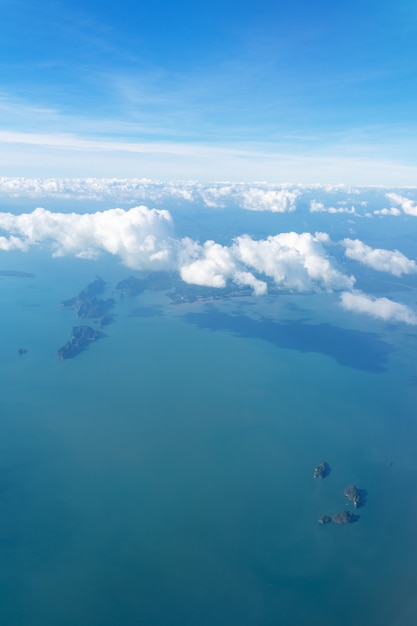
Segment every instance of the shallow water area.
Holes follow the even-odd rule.
[[[7,269],[34,272],[35,278],[2,277],[0,286],[2,328],[0,422],[0,551],[0,613],[7,626],[86,625],[90,626],[177,625],[326,625],[403,624],[415,578],[414,522],[417,504],[414,487],[417,473],[415,410],[415,330],[346,315],[338,306],[336,296],[268,296],[173,304],[165,291],[147,291],[133,298],[120,298],[113,285],[129,273],[109,259],[92,266],[84,260],[50,259],[40,253],[7,257]],[[73,359],[58,361],[55,352],[68,339],[71,327],[80,323],[73,311],[60,308],[60,302],[78,292],[98,274],[108,282],[107,295],[116,297],[113,323],[103,328],[105,336]],[[349,482],[368,491],[367,503],[357,510],[359,521],[346,526],[317,524],[318,517],[350,508],[342,492]],[[332,469],[325,480],[313,480],[313,469],[324,458]]]

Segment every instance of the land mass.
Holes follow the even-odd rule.
[[[75,357],[87,348],[90,343],[99,339],[104,336],[103,333],[93,329],[92,327],[83,325],[72,328],[70,340],[57,350],[57,358],[61,360],[73,358]]]
[[[355,509],[358,508],[364,504],[365,498],[363,494],[366,493],[362,490],[358,490],[354,484],[351,484],[346,487],[344,491],[344,495],[352,502]]]
[[[337,513],[330,517],[330,516],[326,515],[322,516],[318,519],[318,523],[323,525],[326,524],[333,523],[341,525],[352,523],[358,520],[359,516],[353,514],[347,510],[342,511]]]
[[[316,479],[322,479],[326,477],[330,474],[331,470],[331,469],[327,462],[323,461],[321,461],[317,467],[316,466],[314,470],[313,477]]]
[[[109,311],[115,304],[115,301],[112,297],[105,300],[96,297],[104,291],[106,284],[102,278],[96,276],[96,279],[85,288],[76,296],[61,302],[61,307],[74,309],[78,318],[99,318],[107,315]]]

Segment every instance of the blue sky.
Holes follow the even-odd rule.
[[[4,176],[139,176],[163,179],[254,180],[363,184],[415,185],[417,178],[417,158],[415,149],[417,98],[417,5],[411,1],[351,1],[347,3],[267,0],[211,3],[157,0],[151,3],[132,1],[117,2],[0,0],[0,163]]]

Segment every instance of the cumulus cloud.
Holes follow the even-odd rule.
[[[170,241],[173,231],[172,218],[168,211],[152,209],[140,205],[127,211],[119,208],[89,214],[65,213],[55,213],[38,207],[31,213],[16,215],[9,213],[0,213],[0,230],[8,233],[9,237],[2,237],[0,245],[2,250],[15,248],[26,249],[35,245],[51,246],[54,256],[70,255],[87,258],[94,258],[104,252],[119,256],[124,264],[132,268],[164,268],[170,265],[170,259],[172,252]]]
[[[320,240],[311,234],[290,232],[271,236],[263,240],[254,240],[248,234],[235,238],[231,246],[222,246],[210,240],[200,247],[192,246],[188,239],[186,246],[191,260],[187,262],[183,252],[182,264],[180,268],[181,277],[188,283],[218,287],[224,287],[229,280],[239,285],[250,285],[257,294],[267,293],[267,283],[262,277],[272,280],[280,288],[301,293],[305,293],[322,290],[330,290],[351,289],[354,283],[354,278],[343,274],[335,267],[326,253]]]
[[[385,208],[379,210],[375,210],[372,212],[376,215],[381,215],[385,216],[390,215],[397,216],[401,215],[401,211],[397,208],[393,207],[389,209]]]
[[[357,239],[353,240],[346,237],[341,243],[345,246],[345,256],[361,263],[378,271],[382,271],[387,272],[395,276],[400,276],[403,274],[417,273],[417,265],[415,261],[409,259],[398,250],[392,250],[373,248],[365,244],[361,241]]]
[[[0,251],[7,251],[16,250],[27,251],[29,245],[17,237],[12,236],[8,237],[0,236]]]
[[[352,287],[354,283],[354,278],[346,276],[335,267],[326,253],[320,240],[310,233],[301,233],[289,232],[271,236],[264,240],[257,241],[246,235],[236,238],[234,247],[237,258],[253,269],[273,279],[276,285],[293,291],[306,292],[318,290],[346,289]]]
[[[280,213],[296,211],[296,200],[299,195],[299,191],[291,191],[287,189],[275,190],[266,190],[258,188],[251,188],[242,193],[242,205],[244,209],[255,211],[267,211]]]
[[[319,212],[323,212],[333,214],[338,214],[342,213],[351,214],[355,214],[356,210],[354,206],[350,208],[343,206],[337,207],[339,208],[333,207],[327,207],[321,202],[314,199],[310,201],[310,212],[314,213]]]
[[[341,304],[344,309],[348,311],[366,314],[373,317],[387,321],[392,321],[403,322],[410,325],[417,325],[417,316],[411,308],[403,304],[395,302],[385,297],[379,298],[373,297],[360,292],[343,292],[341,295]]]
[[[236,265],[231,252],[229,248],[221,245],[209,239],[199,250],[199,258],[191,262],[180,267],[180,274],[183,280],[188,283],[213,287],[222,288],[226,286],[227,282],[233,275],[236,269]],[[193,257],[196,253],[193,249]]]
[[[255,295],[264,295],[267,291],[267,284],[248,271],[244,264],[240,263],[235,254],[233,247],[223,246],[211,240],[206,242],[201,246],[187,239],[180,242],[182,249],[179,254],[179,270],[182,280],[190,284],[219,288],[224,288],[229,280],[239,286],[249,286]]]
[[[168,211],[139,206],[128,210],[118,208],[92,213],[56,213],[40,208],[25,214],[0,213],[0,250],[28,249],[32,246],[50,247],[54,256],[70,255],[85,258],[95,258],[105,252],[119,257],[124,264],[133,269],[166,269],[177,270],[186,283],[223,288],[230,282],[240,286],[249,286],[256,295],[267,293],[267,283],[272,281],[280,288],[302,293],[320,290],[347,289],[353,287],[354,279],[345,275],[336,268],[321,244],[330,240],[325,233],[283,233],[260,240],[253,239],[248,235],[237,237],[228,247],[210,240],[202,244],[189,238],[175,239],[172,217]]]
[[[400,206],[402,210],[405,214],[417,217],[417,204],[412,200],[404,196],[400,195],[396,193],[387,193],[386,196],[394,205]]]

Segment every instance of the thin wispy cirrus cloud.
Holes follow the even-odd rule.
[[[326,146],[314,154],[290,150],[278,142],[274,144],[251,141],[234,141],[213,143],[201,141],[172,141],[170,137],[153,140],[103,136],[86,133],[80,136],[75,132],[40,133],[0,130],[0,163],[3,173],[10,176],[18,175],[44,177],[52,176],[91,177],[140,177],[184,180],[191,179],[207,181],[216,180],[283,180],[313,184],[318,181],[336,184],[342,181],[352,185],[379,184],[383,181],[390,185],[406,184],[417,176],[417,166],[399,163],[389,158],[383,159],[375,158],[371,155],[349,156],[332,156]]]
[[[113,3],[28,3],[6,3],[2,9],[3,35],[0,42],[2,65],[2,92],[0,100],[0,163],[4,175],[34,177],[146,177],[173,180],[257,180],[330,183],[408,185],[416,179],[417,167],[414,145],[417,92],[410,80],[417,63],[415,37],[401,37],[411,19],[400,3],[356,8],[326,1],[313,5],[303,0],[295,3],[267,2],[261,4],[213,1],[208,5],[179,1],[145,5],[126,0],[123,12]],[[402,46],[386,47],[397,36]],[[368,23],[377,25],[369,32]],[[407,97],[398,97],[406,89]]]

